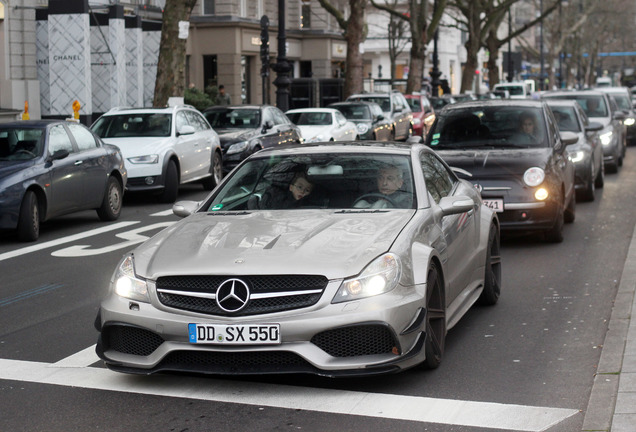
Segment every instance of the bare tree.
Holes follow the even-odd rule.
[[[430,0],[408,0],[408,9],[406,13],[396,7],[392,7],[386,4],[381,4],[371,0],[372,5],[381,10],[388,12],[391,16],[408,22],[411,35],[411,43],[409,73],[407,80],[406,93],[409,93],[421,90],[425,58],[425,48],[428,42],[432,39],[440,21],[447,4],[447,0],[437,0],[437,9],[429,14]]]
[[[354,93],[362,92],[363,88],[363,66],[362,55],[360,51],[360,45],[366,38],[367,29],[364,20],[364,12],[369,0],[348,0],[349,10],[349,15],[347,19],[343,11],[329,0],[318,0],[322,7],[337,20],[340,27],[343,31],[343,35],[346,42],[347,48],[345,73],[344,94],[345,98]]]
[[[392,81],[396,79],[397,58],[404,50],[407,44],[408,40],[405,36],[406,32],[406,24],[404,20],[399,19],[392,15],[389,16],[388,36],[389,55],[391,66],[391,79]],[[398,0],[392,0],[392,7],[397,7]],[[388,0],[386,5],[389,5]]]
[[[188,22],[192,10],[197,0],[166,0],[164,10],[159,54],[153,104],[156,108],[166,106],[169,97],[176,96],[184,96],[185,90],[185,74],[186,40],[178,37],[180,21]]]

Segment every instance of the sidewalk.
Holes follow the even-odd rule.
[[[590,398],[584,419],[582,431],[636,432],[636,319],[631,320],[632,315],[636,313],[636,229],[632,237],[611,316]]]

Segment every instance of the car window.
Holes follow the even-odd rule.
[[[347,121],[347,120],[340,112],[336,112],[335,114],[334,112],[335,118],[337,123],[341,125],[345,124]]]
[[[453,176],[448,171],[444,165],[435,155],[427,152],[421,154],[420,160],[423,174],[425,179],[427,190],[431,195],[436,203],[440,202],[441,198],[450,195],[454,186],[455,180]]]
[[[175,119],[176,125],[176,129],[177,131],[181,130],[181,128],[187,125],[189,125],[186,115],[184,111],[180,111],[176,113],[176,121]]]
[[[97,142],[93,134],[84,127],[78,124],[70,123],[69,122],[68,126],[71,132],[80,151],[84,151],[94,149],[98,147]]]
[[[211,129],[210,125],[209,124],[205,118],[200,113],[196,112],[191,112],[193,116],[194,121],[195,121],[199,124],[200,130],[207,130]]]
[[[551,109],[557,122],[558,127],[560,131],[580,132],[581,130],[580,126],[577,120],[575,111],[574,107],[570,106],[550,106]]]
[[[150,136],[157,136],[166,137],[171,135],[172,115],[165,113],[132,113],[128,114],[122,114],[104,115],[97,120],[91,127],[92,131],[101,138],[135,137]]]
[[[331,113],[323,112],[293,112],[287,114],[287,116],[291,122],[297,125],[302,126],[315,126],[332,125],[332,118]]]
[[[572,100],[576,100],[585,112],[588,117],[605,117],[609,116],[608,106],[607,105],[606,100],[603,96],[599,95],[572,94],[570,95],[548,96],[548,97],[552,98]]]
[[[240,128],[250,129],[257,128],[260,124],[260,110],[252,108],[220,108],[204,112],[204,116],[213,128],[218,129],[233,129]]]
[[[406,99],[410,107],[413,112],[421,112],[422,108],[421,103],[419,98],[408,98]]]
[[[267,108],[263,110],[263,124],[270,122],[272,125],[277,123],[275,121],[274,115],[271,109]]]
[[[37,157],[41,155],[43,150],[43,143],[42,141],[43,129],[15,127],[9,127],[7,128],[0,128],[0,160],[29,160]]]
[[[69,136],[67,133],[65,128],[61,125],[56,125],[50,129],[49,134],[49,154],[53,154],[55,151],[62,150],[66,150],[71,153],[75,152]]]
[[[391,112],[391,101],[389,95],[386,96],[355,96],[347,99],[353,101],[360,101],[373,102],[379,104],[383,112]]]
[[[369,108],[365,105],[340,105],[335,107],[344,115],[344,117],[350,120],[367,120],[371,119],[371,114]]]
[[[275,124],[284,125],[289,124],[290,122],[283,112],[276,108],[272,108],[272,113],[274,118]],[[331,124],[330,122],[326,124]]]
[[[631,102],[629,98],[626,94],[613,94],[614,101],[615,101],[619,109],[624,110],[631,110],[632,108]]]
[[[194,127],[195,131],[200,131],[204,130],[204,129],[201,124],[197,119],[194,112],[189,110],[185,110],[181,112],[183,112],[186,118],[189,125],[193,127]]]
[[[373,154],[325,154],[304,154],[296,152],[292,154],[272,156],[261,158],[254,157],[242,164],[203,207],[208,211],[231,211],[265,209],[274,210],[310,208],[414,208],[415,200],[413,195],[412,166],[408,155]],[[298,201],[293,197],[294,181],[303,177],[302,188],[307,194]],[[386,207],[373,207],[377,201],[381,199],[381,194],[388,198]]]

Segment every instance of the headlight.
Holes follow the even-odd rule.
[[[544,170],[538,167],[532,167],[527,169],[523,176],[523,179],[525,184],[532,187],[540,185],[545,179],[545,174]]]
[[[158,163],[160,157],[156,154],[150,154],[152,155],[147,155],[129,158],[127,160],[133,164],[154,164]]]
[[[417,118],[413,118],[413,124],[416,125],[420,125],[421,123],[421,119]]]
[[[145,280],[137,277],[135,273],[133,256],[129,254],[124,257],[118,266],[113,277],[112,283],[116,294],[122,297],[130,299],[149,303],[147,284]]]
[[[535,191],[535,199],[542,201],[548,198],[549,194],[549,192],[544,188],[540,188]]]
[[[367,266],[360,275],[352,279],[344,280],[333,300],[332,303],[338,303],[348,301],[356,300],[389,292],[397,286],[401,273],[401,264],[399,259],[395,254],[388,253],[379,257]]]
[[[361,123],[357,123],[356,126],[357,129],[360,134],[364,134],[365,133],[369,130],[369,126],[367,124]]]
[[[585,154],[583,151],[575,151],[568,154],[569,159],[574,163],[581,162],[583,159],[584,161]]]
[[[246,141],[242,141],[244,142],[239,142],[231,145],[228,150],[226,154],[228,155],[233,154],[240,153],[246,150],[248,146],[248,142]]]
[[[613,134],[612,131],[610,131],[600,135],[600,139],[603,145],[609,145],[611,142]]]
[[[635,124],[636,123],[636,119],[629,117],[626,120],[625,118],[624,124],[627,126],[631,126]]]

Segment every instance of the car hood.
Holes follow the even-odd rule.
[[[596,122],[602,124],[604,128],[608,126],[612,121],[611,117],[589,117],[589,121],[592,122]]]
[[[552,148],[538,148],[536,149],[474,150],[449,151],[441,150],[437,152],[446,162],[449,166],[463,169],[471,173],[475,178],[490,177],[506,177],[512,175],[522,175],[529,167],[536,167],[545,168],[552,155]]]
[[[25,161],[0,161],[0,179],[8,178],[9,176],[32,166],[35,164],[35,160],[29,160]]]
[[[170,137],[128,137],[124,138],[101,138],[106,143],[115,146],[119,148],[124,158],[136,157],[151,154],[156,154],[161,153],[164,148],[172,147],[173,139]]]
[[[250,139],[256,135],[258,130],[256,129],[225,129],[219,128],[215,130],[219,136],[220,142],[223,147],[225,147],[230,144],[232,144]]]
[[[298,126],[304,139],[312,139],[318,135],[322,135],[327,137],[331,137],[331,132],[332,126]]]
[[[294,210],[290,211],[259,211],[242,214],[197,213],[171,226],[134,250],[136,273],[152,280],[164,275],[194,275],[217,274],[227,275],[272,274],[313,274],[324,275],[331,280],[357,275],[372,260],[389,249],[397,236],[413,215],[414,210],[396,210],[373,213],[369,212],[337,213],[332,210]]]

